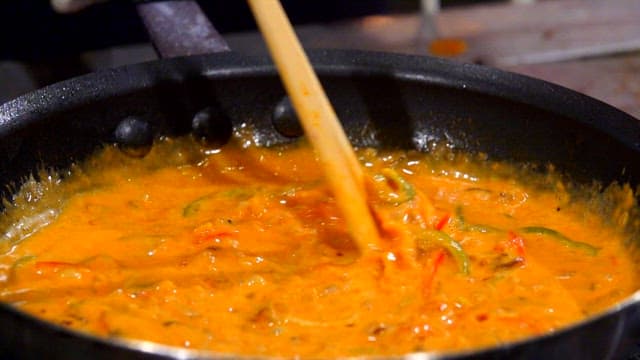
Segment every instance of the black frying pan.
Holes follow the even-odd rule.
[[[634,186],[640,185],[640,123],[630,116],[594,99],[542,81],[483,67],[442,61],[434,58],[348,51],[315,51],[310,57],[353,144],[383,147],[427,149],[431,141],[445,140],[461,149],[486,152],[490,158],[545,164],[550,162],[577,181],[628,182]],[[62,169],[85,157],[103,143],[119,142],[125,147],[144,148],[149,139],[162,135],[180,135],[195,131],[213,141],[225,142],[230,127],[249,122],[256,128],[258,141],[264,145],[289,141],[300,133],[291,123],[284,90],[269,59],[245,57],[231,52],[163,60],[101,71],[41,89],[0,106],[0,184],[16,183],[42,165]],[[539,359],[598,359],[623,358],[632,345],[640,341],[640,291],[622,303],[597,316],[555,333],[510,344],[465,353],[413,354],[420,358]],[[223,357],[212,353],[196,352],[141,342],[105,339],[83,334],[41,321],[6,305],[0,305],[0,355],[4,358],[135,359]],[[206,108],[205,122],[192,120]]]

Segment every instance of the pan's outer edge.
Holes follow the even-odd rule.
[[[598,100],[555,84],[525,76],[479,65],[459,63],[431,57],[369,52],[350,50],[311,50],[309,56],[319,74],[381,74],[470,91],[503,98],[579,120],[585,124],[610,135],[634,149],[640,149],[640,135],[636,132],[639,128],[634,117]],[[188,76],[200,75],[213,76],[237,75],[242,73],[261,74],[275,74],[271,60],[264,57],[250,57],[230,52],[225,53],[166,59],[103,70],[54,84],[32,92],[0,105],[0,136],[17,128],[28,126],[30,121],[36,121],[38,114],[62,110],[98,99],[138,89],[149,88],[161,80],[181,80]]]

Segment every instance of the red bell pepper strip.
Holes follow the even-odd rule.
[[[451,217],[450,214],[447,214],[441,218],[435,226],[436,230],[440,230],[449,223]]]
[[[439,268],[444,261],[446,256],[446,251],[442,249],[437,249],[429,259],[427,264],[431,267],[425,271],[425,276],[423,279],[423,295],[428,296],[430,292],[431,286]]]

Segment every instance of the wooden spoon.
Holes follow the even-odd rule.
[[[279,0],[248,0],[248,2],[278,70],[307,136],[319,157],[339,207],[345,217],[351,234],[362,252],[379,250],[379,235],[368,205],[363,172],[361,166],[313,69],[289,21]]]

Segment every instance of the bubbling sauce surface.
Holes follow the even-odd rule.
[[[250,136],[237,136],[219,151],[206,150],[189,138],[160,140],[144,159],[130,159],[114,147],[108,147],[71,171],[63,182],[52,176],[46,181],[26,183],[3,215],[4,250],[0,258],[0,300],[55,323],[102,336],[148,340],[169,345],[236,354],[329,357],[335,356],[400,354],[417,351],[460,350],[489,346],[553,331],[611,306],[639,288],[638,270],[621,228],[630,221],[629,213],[635,205],[631,191],[622,187],[605,193],[611,200],[580,199],[555,175],[531,175],[504,164],[492,163],[443,150],[429,155],[411,151],[358,150],[358,154],[368,176],[371,207],[382,235],[381,250],[373,256],[361,254],[350,238],[312,151],[304,142],[264,149],[251,144]],[[529,176],[537,181],[521,181]]]

